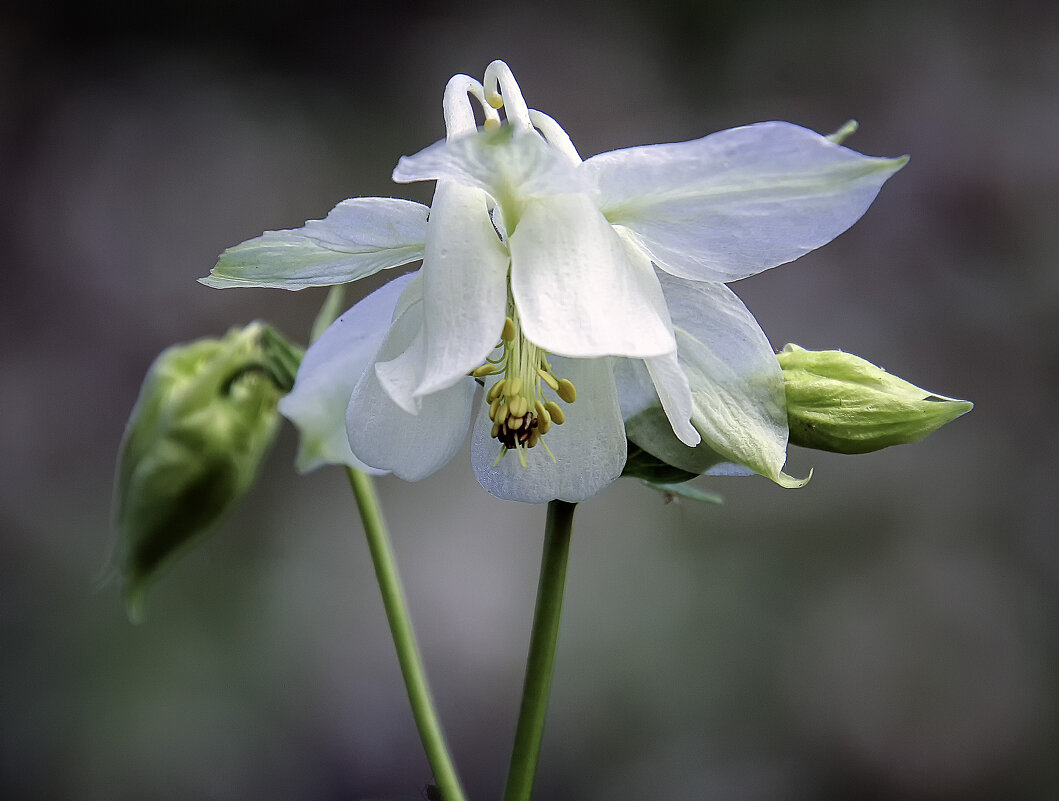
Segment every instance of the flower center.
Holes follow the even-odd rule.
[[[491,387],[486,395],[492,427],[491,436],[499,441],[501,446],[497,462],[509,451],[514,450],[522,466],[526,466],[526,451],[540,443],[554,462],[554,456],[542,438],[553,426],[565,423],[565,415],[558,403],[547,398],[548,389],[566,403],[573,403],[577,396],[573,382],[556,377],[547,358],[547,353],[524,337],[518,321],[518,315],[512,304],[509,309],[511,315],[506,318],[498,347],[502,352],[495,360],[491,359],[470,373],[477,378],[500,374],[504,376]]]

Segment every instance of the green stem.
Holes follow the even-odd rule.
[[[466,801],[443,735],[426,677],[385,523],[371,477],[358,470],[347,468],[347,472],[363,523],[386,613],[417,728],[437,785],[444,801]]]
[[[503,801],[530,801],[540,752],[549,696],[554,658],[561,614],[575,503],[554,500],[549,504],[542,562],[521,706],[511,761]]]

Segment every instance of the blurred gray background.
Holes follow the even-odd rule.
[[[585,156],[618,147],[689,139],[748,122],[781,118],[827,133],[854,116],[863,127],[848,144],[869,155],[912,155],[860,223],[822,251],[734,286],[775,344],[851,350],[935,392],[975,400],[976,410],[920,444],[855,458],[791,449],[789,472],[816,476],[804,490],[783,490],[762,479],[699,480],[726,498],[722,507],[672,503],[627,479],[579,508],[538,799],[1056,799],[1059,559],[1055,504],[1059,169],[1059,8],[1054,2],[658,2],[422,3],[95,2],[68,7],[45,1],[0,10],[0,365],[0,797],[7,799],[270,799],[416,801],[430,778],[411,720],[354,504],[340,470],[295,477],[293,432],[286,428],[259,485],[218,536],[180,563],[156,589],[145,625],[128,624],[115,586],[93,586],[108,547],[112,470],[124,423],[147,365],[162,348],[262,317],[304,340],[323,292],[214,291],[197,284],[222,249],[268,229],[300,226],[348,196],[393,195],[428,201],[431,187],[391,185],[393,164],[442,136],[441,93],[448,76],[507,59],[531,104],[561,121]],[[440,710],[471,798],[499,797],[517,709],[546,509],[500,502],[479,489],[464,456],[424,483],[379,482]],[[379,275],[353,290],[359,297],[389,277]]]

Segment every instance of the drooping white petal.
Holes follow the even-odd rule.
[[[501,498],[532,503],[543,503],[555,499],[578,502],[594,495],[620,476],[626,457],[626,439],[609,359],[578,360],[555,357],[553,363],[556,374],[568,377],[579,389],[576,403],[562,405],[565,416],[564,425],[553,425],[544,439],[557,460],[553,462],[541,444],[526,452],[527,467],[523,469],[516,453],[509,452],[493,467],[501,445],[490,437],[491,422],[483,409],[475,421],[472,437],[472,464],[479,481],[486,490]]]
[[[684,443],[674,434],[674,426],[663,409],[652,377],[644,360],[632,359],[614,359],[614,372],[628,440],[650,454],[673,466],[690,473],[711,475],[724,474],[753,474],[750,470],[727,462],[726,458],[712,449],[700,439],[694,447]]]
[[[346,431],[345,414],[353,389],[360,377],[370,365],[384,338],[400,293],[413,279],[414,275],[400,276],[360,301],[336,320],[306,352],[299,367],[294,387],[279,403],[279,411],[297,426],[300,436],[297,469],[304,473],[326,464],[342,464],[375,473],[381,472],[362,463],[351,451]]]
[[[476,385],[471,378],[419,400],[417,413],[412,414],[399,406],[380,382],[378,369],[365,369],[353,390],[346,413],[346,429],[352,451],[361,461],[378,469],[387,470],[408,481],[421,480],[439,469],[453,457],[464,441],[470,422],[470,413]],[[413,303],[393,323],[380,348],[377,359],[391,363],[422,337],[422,303]]]
[[[451,386],[480,364],[497,344],[506,313],[508,264],[510,259],[491,222],[486,195],[483,191],[448,181],[439,181],[432,206],[423,268],[424,296],[429,300],[424,305],[425,358],[422,375],[414,394],[421,396]]]
[[[689,382],[679,364],[676,351],[662,356],[647,358],[645,362],[663,409],[672,427],[673,433],[686,445],[693,448],[701,441],[701,437],[692,424],[693,404]]]
[[[601,154],[586,161],[582,167],[597,188],[600,207],[610,222],[627,228],[660,268],[687,279],[731,282],[793,260],[826,243],[850,227],[864,213],[887,178],[903,166],[907,159],[871,158],[843,147],[809,130],[788,123],[768,122],[727,130],[690,142],[638,147]]]
[[[401,157],[393,173],[393,180],[399,183],[448,179],[484,190],[502,204],[513,198],[583,191],[588,186],[579,170],[562,152],[552,147],[535,131],[504,125],[500,130],[479,132],[438,142],[412,156]]]
[[[573,357],[616,355],[643,357],[658,356],[675,350],[669,317],[654,269],[647,258],[620,238],[585,195],[562,195],[532,200],[527,204],[517,228],[510,234],[511,268],[511,290],[527,337],[547,351]]]
[[[310,220],[300,229],[270,231],[226,250],[209,276],[199,279],[201,283],[216,288],[241,287],[271,287],[292,290],[350,282],[387,268],[399,266],[422,258],[426,236],[428,207],[414,202],[388,198],[357,198],[342,201],[322,220]]]
[[[689,281],[662,274],[660,280],[672,315],[680,364],[689,381],[694,405],[693,423],[713,450],[785,486],[793,486],[802,483],[783,474],[788,433],[782,372],[770,344],[753,317],[739,299],[725,285]]]

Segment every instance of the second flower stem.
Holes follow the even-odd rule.
[[[358,505],[398,658],[418,731],[436,782],[444,801],[465,801],[465,797],[446,744],[426,677],[385,523],[371,477],[358,470],[347,468],[348,477]]]
[[[549,504],[541,569],[522,699],[512,756],[503,801],[530,801],[540,752],[550,690],[552,671],[562,607],[575,504],[553,499]]]

